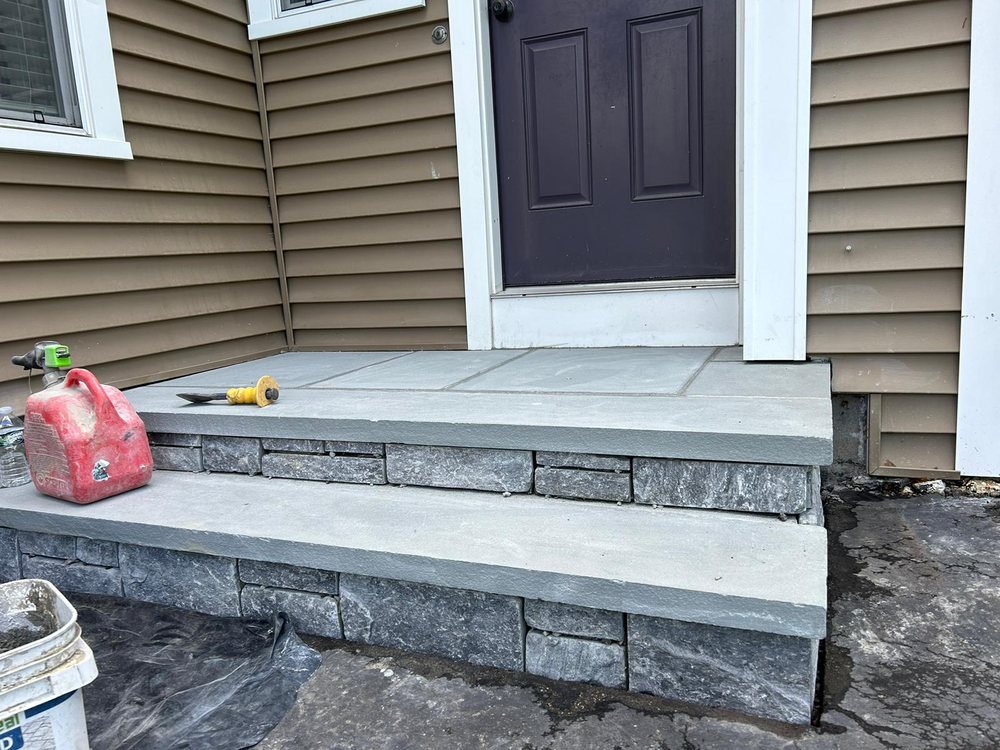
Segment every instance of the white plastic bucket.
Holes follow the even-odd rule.
[[[21,636],[17,646],[0,653],[0,750],[89,750],[81,688],[96,679],[97,670],[91,650],[83,640],[76,621],[77,613],[61,593],[49,581],[30,579],[0,585],[0,641],[5,634],[1,629],[12,622],[31,622],[38,630],[38,637],[27,640]]]

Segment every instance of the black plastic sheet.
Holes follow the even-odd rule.
[[[292,706],[296,692],[320,664],[320,653],[303,643],[288,624],[279,618],[271,623],[255,623],[209,616],[162,606],[105,597],[74,595],[71,600],[77,609],[84,638],[93,650],[100,674],[96,681],[83,690],[91,747],[127,750],[236,750],[252,747],[262,740]]]

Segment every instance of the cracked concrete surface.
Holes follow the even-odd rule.
[[[477,748],[532,750],[759,748],[800,748],[804,750],[902,748],[994,748],[1000,746],[1000,644],[995,631],[1000,615],[1000,503],[993,499],[929,496],[890,499],[844,490],[826,496],[827,525],[830,531],[830,633],[824,659],[823,709],[818,728],[800,728],[746,719],[721,712],[701,712],[648,697],[578,685],[570,685],[385,650],[338,644],[324,653],[324,663],[302,690],[294,707],[260,747],[267,750]]]

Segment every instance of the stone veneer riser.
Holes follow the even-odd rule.
[[[587,608],[481,592],[256,561],[67,536],[0,528],[0,581],[26,577],[44,577],[64,591],[118,596],[222,616],[266,620],[276,611],[286,612],[299,632],[408,650],[560,680],[580,681],[800,724],[810,721],[817,676],[818,640]]]
[[[821,523],[810,510],[819,506],[819,467],[613,456],[469,447],[465,448],[281,438],[234,437],[191,434],[150,433],[155,467],[161,470],[234,473],[311,481],[435,487],[477,490],[507,494],[520,493],[571,499],[645,505],[702,508],[800,516],[800,522]]]

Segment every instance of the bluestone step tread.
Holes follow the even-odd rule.
[[[31,485],[0,491],[0,526],[85,537],[464,588],[575,605],[814,638],[825,635],[826,581],[826,531],[821,527],[725,512],[669,508],[628,508],[472,491],[313,483],[237,476],[157,472],[148,487],[85,506],[39,496]]]
[[[533,450],[796,465],[827,465],[832,459],[832,421],[829,394],[824,398],[760,398],[740,396],[665,396],[555,393],[541,394],[440,391],[388,391],[284,389],[278,402],[262,409],[221,404],[185,405],[170,388],[159,385],[130,390],[127,394],[150,431],[257,437],[274,437]]]

